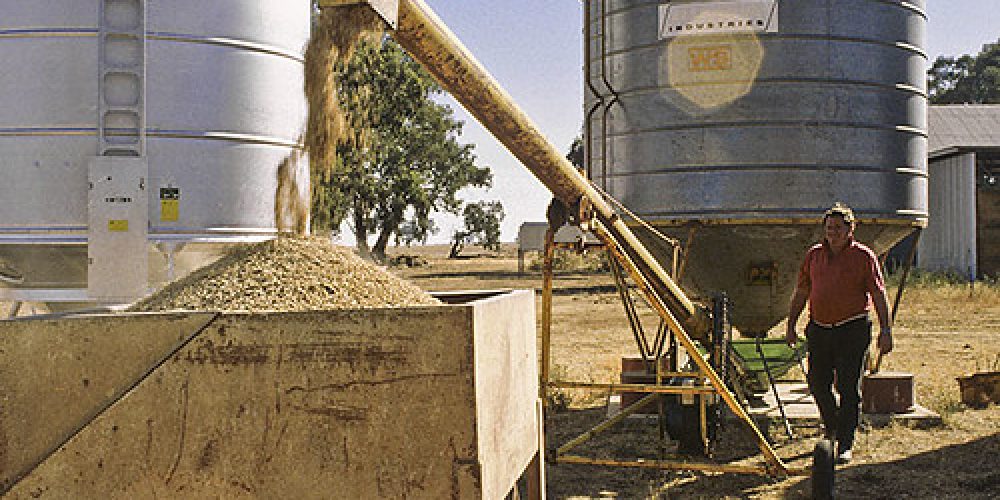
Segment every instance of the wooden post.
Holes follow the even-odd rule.
[[[550,367],[550,343],[552,315],[553,267],[554,245],[554,232],[553,228],[547,228],[545,238],[543,261],[542,319],[541,362],[539,390],[543,405],[547,405]]]

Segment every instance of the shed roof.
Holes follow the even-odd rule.
[[[928,108],[929,137],[928,150],[930,158],[956,153],[965,150],[988,149],[994,150],[1000,149],[1000,105],[933,105]]]

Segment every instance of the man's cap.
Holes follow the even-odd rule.
[[[845,204],[841,202],[836,202],[832,207],[825,212],[824,219],[825,219],[831,216],[837,216],[842,218],[846,223],[851,224],[855,222],[855,216],[853,210]]]

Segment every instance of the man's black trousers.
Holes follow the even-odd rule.
[[[827,435],[838,439],[838,450],[850,449],[853,445],[854,436],[860,416],[861,396],[860,380],[866,355],[871,339],[871,321],[867,318],[860,318],[839,326],[827,328],[810,321],[806,329],[809,367],[808,384],[819,409]],[[831,389],[834,383],[840,398],[839,407]]]

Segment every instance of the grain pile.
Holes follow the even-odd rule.
[[[133,305],[129,311],[142,312],[173,310],[228,311],[292,311],[415,306],[441,304],[437,300],[415,286],[360,258],[350,249],[333,245],[326,239],[310,237],[281,237],[274,240],[236,248],[219,260],[165,287],[161,291]]]

